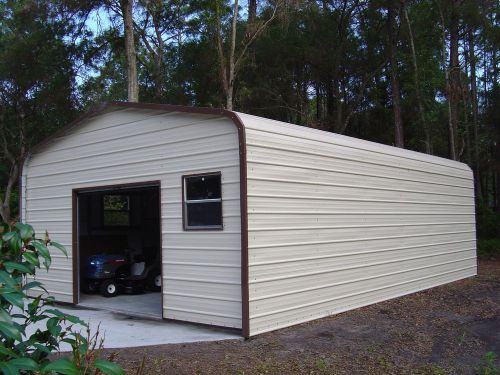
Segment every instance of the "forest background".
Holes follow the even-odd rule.
[[[240,2],[221,0],[0,0],[0,217],[7,223],[18,216],[18,182],[21,165],[34,145],[99,102],[110,100],[134,101],[225,108],[466,162],[474,172],[480,255],[500,254],[500,88],[499,80],[500,2],[495,0],[249,0]]]

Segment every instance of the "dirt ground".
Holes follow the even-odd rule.
[[[130,374],[135,374],[144,357],[144,374],[233,374],[237,375],[264,374],[410,374],[431,375],[484,373],[480,368],[485,365],[484,355],[489,351],[500,355],[500,261],[482,261],[479,266],[479,276],[341,314],[262,335],[246,341],[239,340],[205,343],[166,345],[150,347],[116,350],[117,361],[125,367]],[[500,367],[498,360],[493,365]]]

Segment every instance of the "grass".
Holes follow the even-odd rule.
[[[484,355],[482,365],[477,368],[476,369],[476,373],[479,375],[499,375],[500,373],[500,368],[496,366],[495,362],[498,358],[496,354],[492,352],[489,352]]]

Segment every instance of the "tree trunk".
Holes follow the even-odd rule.
[[[414,79],[415,91],[417,102],[420,123],[424,131],[425,139],[425,150],[427,154],[432,154],[432,145],[431,132],[428,124],[425,119],[425,115],[423,103],[420,88],[420,83],[418,67],[413,32],[405,4],[403,0],[401,5],[403,8],[403,12],[405,19],[407,25],[412,57],[413,73]]]
[[[165,85],[164,68],[164,59],[165,43],[162,36],[161,29],[161,16],[159,13],[158,9],[155,8],[152,12],[152,21],[156,37],[158,44],[157,52],[154,56],[155,66],[155,96],[157,100],[161,100],[164,90]]]
[[[469,96],[468,85],[465,83],[464,85],[462,74],[460,74],[460,85],[462,94],[463,108],[463,117],[465,132],[465,139],[467,163],[468,165],[472,166],[471,138],[470,133],[470,113]],[[463,47],[464,65],[464,76],[468,78],[469,57],[467,44],[464,39],[462,49]]]
[[[315,86],[316,100],[316,120],[318,124],[321,120],[322,115],[321,106],[321,97],[320,88],[318,83],[317,82]]]
[[[3,201],[0,201],[0,216],[3,222],[10,225],[12,220],[10,201],[11,195],[15,187],[19,180],[19,174],[26,155],[25,123],[24,121],[25,117],[24,111],[21,103],[21,108],[17,116],[17,124],[18,122],[17,131],[18,131],[17,135],[20,147],[18,154],[14,155],[9,148],[8,141],[3,133],[0,134],[3,145],[3,156],[8,163],[10,163],[10,168],[6,186],[5,187]]]
[[[475,51],[474,34],[473,29],[470,29],[468,35],[470,72],[471,90],[470,96],[471,96],[472,115],[473,137],[473,141],[474,145],[473,150],[474,163],[473,163],[475,175],[476,191],[476,196],[481,197],[482,195],[482,187],[480,175],[479,154],[478,127],[478,115],[477,94],[476,61]]]
[[[249,0],[248,3],[248,23],[249,25],[253,25],[255,23],[257,11],[257,0]]]
[[[226,109],[231,111],[233,108],[233,94],[234,90],[235,68],[235,57],[236,37],[236,33],[238,14],[238,0],[234,1],[233,17],[232,21],[231,38],[230,53],[229,58],[229,62],[228,83],[226,93]]]
[[[392,0],[388,0],[388,18],[387,22],[388,32],[388,46],[390,69],[392,98],[395,132],[395,146],[397,147],[404,148],[404,139],[402,118],[401,111],[400,89],[400,85],[397,70],[398,72],[396,53],[397,44],[396,29],[396,13],[395,4]]]
[[[452,0],[452,7],[450,21],[450,49],[449,72],[448,98],[449,102],[450,127],[449,129],[450,151],[450,157],[454,160],[458,160],[457,149],[458,117],[458,109],[460,97],[460,71],[458,54],[459,38],[459,30],[458,9],[459,0]]]
[[[138,102],[139,92],[137,70],[136,53],[134,37],[133,16],[132,9],[133,11],[133,0],[120,0],[120,4],[121,8],[124,26],[125,46],[127,65],[127,80],[128,102]]]

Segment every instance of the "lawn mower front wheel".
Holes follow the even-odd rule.
[[[111,297],[118,295],[118,286],[115,280],[110,279],[103,282],[100,287],[100,292],[103,296],[108,298]]]

